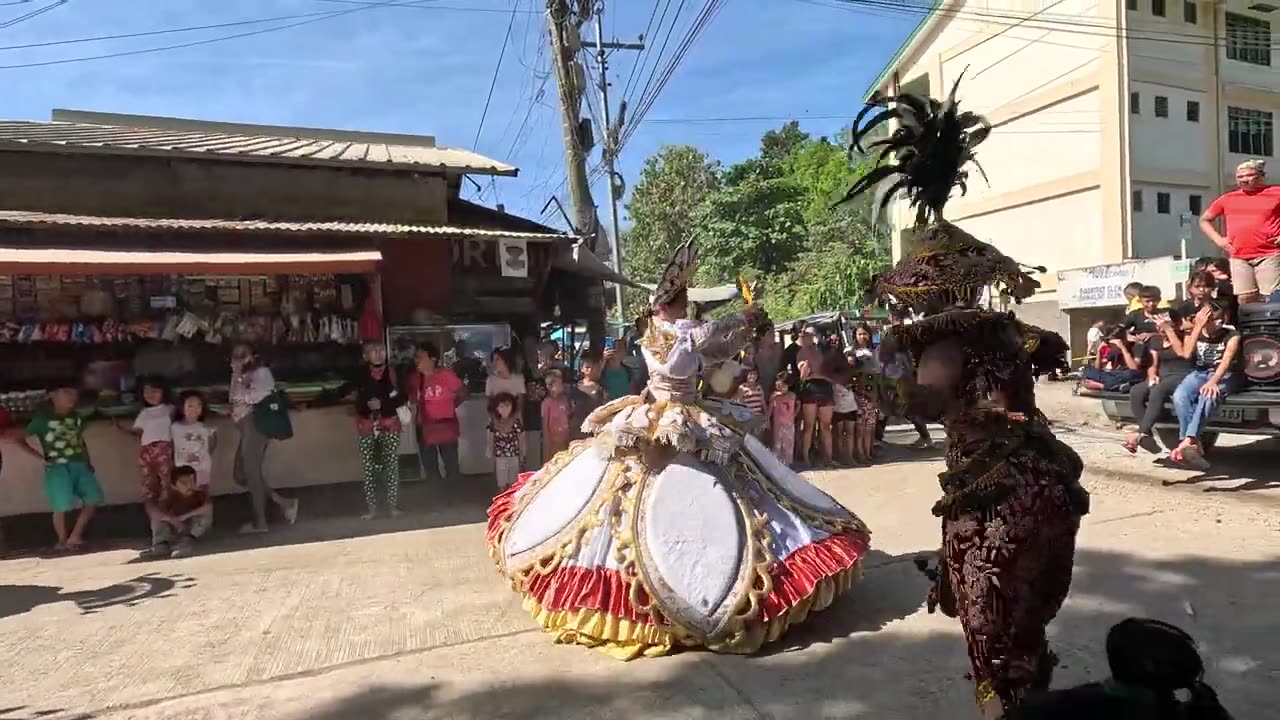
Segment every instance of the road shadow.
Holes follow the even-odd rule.
[[[44,720],[48,718],[56,718],[56,720],[90,720],[91,715],[82,713],[69,713],[64,709],[54,708],[38,709],[27,706],[14,706],[12,707],[0,707],[0,720]]]
[[[66,592],[57,587],[36,585],[0,585],[0,619],[23,614],[44,605],[60,602],[73,602],[83,615],[93,614],[112,607],[133,607],[149,600],[175,597],[173,591],[191,587],[196,583],[193,578],[183,575],[164,575],[149,573],[123,582],[92,590]],[[0,720],[4,720],[4,714],[0,712]]]
[[[922,582],[892,577],[892,572],[915,573],[908,556],[868,558],[883,563],[867,573],[860,588],[843,603],[813,617],[766,654],[748,657],[688,653],[677,659],[638,660],[643,669],[619,663],[616,670],[578,678],[552,674],[546,679],[529,679],[537,670],[515,669],[489,680],[448,683],[437,679],[407,688],[368,690],[338,701],[305,717],[413,720],[465,720],[591,718],[865,718],[879,720],[931,720],[976,717],[965,649],[956,621],[937,616],[913,622],[913,630],[885,631],[921,605]],[[1274,598],[1280,590],[1280,558],[1238,563],[1195,557],[1153,560],[1123,553],[1086,550],[1078,554],[1072,596],[1050,630],[1054,651],[1062,658],[1053,685],[1062,687],[1107,677],[1103,642],[1109,626],[1129,616],[1160,618],[1188,630],[1199,642],[1208,667],[1208,681],[1218,689],[1225,706],[1239,718],[1265,717],[1274,710],[1274,678],[1280,670],[1280,655],[1273,637]],[[567,646],[554,652],[589,652]]]
[[[1209,469],[1187,477],[1166,480],[1161,483],[1166,487],[1205,485],[1201,490],[1211,493],[1225,492],[1230,493],[1280,489],[1280,466],[1273,461],[1280,452],[1280,438],[1262,438],[1245,444],[1215,447],[1208,455],[1211,465]],[[1166,457],[1154,459],[1152,464],[1162,468],[1186,472],[1191,471],[1190,468],[1174,463]]]

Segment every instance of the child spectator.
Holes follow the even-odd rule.
[[[1144,343],[1150,338],[1159,336],[1158,327],[1168,310],[1168,304],[1163,302],[1160,288],[1155,286],[1143,286],[1139,291],[1139,309],[1130,311],[1126,316],[1123,325],[1129,342],[1138,343]],[[1166,311],[1161,313],[1162,308]]]
[[[612,401],[630,394],[631,380],[630,373],[622,362],[622,354],[614,347],[606,347],[603,352],[604,367],[601,373],[600,382],[604,388],[606,401]]]
[[[734,401],[747,407],[758,415],[767,416],[767,403],[764,390],[759,381],[759,371],[754,368],[747,368],[745,379],[739,386],[733,398]]]
[[[838,462],[855,465],[856,449],[856,428],[859,407],[855,393],[849,384],[833,382],[834,400],[833,428]],[[854,352],[847,352],[852,364]]]
[[[857,416],[854,424],[853,461],[860,465],[869,465],[873,463],[874,446],[879,418],[879,397],[881,380],[876,368],[864,359],[859,360],[852,377],[852,388],[857,404]]]
[[[1198,440],[1203,424],[1232,389],[1239,378],[1238,363],[1240,356],[1241,336],[1234,328],[1226,324],[1227,310],[1222,305],[1208,303],[1197,312],[1187,342],[1183,342],[1182,355],[1192,360],[1191,370],[1173,393],[1173,402],[1180,426],[1181,444],[1171,454],[1172,459],[1202,470],[1209,468]]]
[[[186,390],[179,396],[178,403],[171,429],[175,464],[191,467],[195,470],[197,485],[202,488],[209,488],[212,478],[213,454],[218,443],[215,429],[206,423],[207,405],[203,394],[194,390]]]
[[[174,467],[174,450],[171,427],[175,408],[167,401],[167,389],[157,380],[144,379],[142,385],[143,408],[136,417],[128,431],[141,437],[137,460],[140,477],[142,502],[150,515],[158,501],[161,488],[168,482]]]
[[[601,355],[588,349],[580,358],[580,380],[571,394],[571,406],[573,411],[570,421],[570,439],[581,439],[587,436],[581,428],[590,414],[605,402],[605,389],[599,381],[603,363]]]
[[[545,373],[547,396],[541,403],[541,413],[545,459],[548,460],[556,454],[568,448],[571,436],[570,421],[572,414],[572,404],[568,395],[563,375],[560,370],[550,370]]]
[[[36,414],[26,427],[26,436],[37,439],[42,451],[42,455],[26,443],[22,447],[45,463],[44,488],[52,509],[52,520],[58,543],[55,549],[75,551],[82,547],[84,532],[97,506],[104,501],[103,492],[95,476],[83,435],[84,421],[76,411],[79,398],[78,386],[69,382],[56,385],[51,394],[51,407]],[[74,508],[77,500],[81,503],[81,510],[70,533],[67,529],[66,514]]]
[[[488,455],[494,462],[498,490],[505,490],[513,485],[521,470],[521,462],[526,453],[523,425],[520,416],[516,413],[517,401],[516,397],[509,393],[500,393],[491,397],[488,404],[490,419],[488,427],[489,434]]]
[[[1126,331],[1123,327],[1114,331],[1112,338],[1101,348],[1096,366],[1083,368],[1081,372],[1082,384],[1085,388],[1097,391],[1126,392],[1135,384],[1143,380],[1143,362],[1145,358],[1145,344],[1139,342],[1138,347],[1142,348],[1142,355],[1136,354],[1124,339]]]
[[[784,465],[790,466],[795,463],[795,449],[797,397],[790,389],[793,381],[788,372],[784,370],[777,374],[770,401],[770,424],[772,428],[772,448],[775,455]]]
[[[173,469],[170,480],[164,484],[160,501],[152,518],[152,545],[140,554],[140,559],[149,560],[189,557],[193,553],[195,540],[207,533],[212,526],[213,514],[208,489],[199,485],[196,470],[189,466],[181,465]]]

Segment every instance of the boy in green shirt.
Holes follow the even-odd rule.
[[[83,544],[83,533],[97,506],[104,501],[103,492],[95,477],[83,436],[84,421],[76,412],[79,396],[78,388],[68,383],[53,389],[50,396],[51,408],[37,413],[26,427],[26,435],[37,440],[42,452],[37,452],[28,444],[23,446],[45,463],[44,489],[51,505],[53,525],[58,539],[57,550],[78,550]],[[74,509],[77,498],[82,507],[71,533],[67,532],[66,513]]]

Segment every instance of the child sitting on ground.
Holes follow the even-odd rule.
[[[84,532],[97,506],[104,501],[103,492],[95,476],[83,435],[85,421],[76,411],[79,399],[78,385],[67,382],[57,385],[51,392],[51,407],[36,414],[26,427],[26,435],[39,443],[42,453],[35,450],[28,444],[20,446],[45,463],[44,488],[52,509],[52,521],[57,538],[57,550],[78,551],[83,545]],[[67,531],[66,514],[74,508],[77,500],[81,503],[81,510],[71,531]]]
[[[213,522],[212,506],[207,489],[199,485],[195,468],[183,464],[173,469],[170,482],[162,488],[160,499],[151,515],[152,545],[140,554],[140,559],[151,560],[173,557],[178,558],[190,556],[194,550],[194,541],[208,532]]]

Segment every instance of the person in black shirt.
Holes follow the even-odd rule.
[[[1167,402],[1190,371],[1190,362],[1181,355],[1184,334],[1190,331],[1190,313],[1180,311],[1169,315],[1180,320],[1168,319],[1158,326],[1161,336],[1159,340],[1153,338],[1145,344],[1147,355],[1145,362],[1146,379],[1132,386],[1130,390],[1130,404],[1134,417],[1138,419],[1138,429],[1127,437],[1123,445],[1128,452],[1134,453],[1141,448],[1152,454],[1160,453],[1160,447],[1153,436],[1153,428]]]
[[[1141,303],[1141,308],[1128,313],[1123,324],[1130,342],[1140,343],[1159,335],[1158,325],[1164,315],[1173,311],[1160,308],[1162,297],[1161,288],[1154,286],[1142,286],[1138,296]]]
[[[1233,327],[1238,321],[1238,301],[1231,281],[1229,261],[1224,258],[1217,258],[1205,257],[1197,261],[1193,269],[1192,275],[1188,282],[1188,293],[1195,299],[1195,294],[1191,287],[1198,272],[1204,272],[1208,277],[1200,276],[1199,283],[1209,282],[1210,296],[1227,309],[1229,322]],[[1196,302],[1197,307],[1203,304],[1202,300]]]
[[[1208,468],[1198,441],[1203,425],[1230,391],[1241,374],[1238,365],[1241,342],[1240,334],[1227,323],[1227,309],[1215,302],[1208,302],[1197,311],[1191,331],[1182,345],[1180,355],[1192,362],[1190,372],[1174,392],[1173,401],[1179,419],[1181,443],[1170,455],[1175,462],[1184,462],[1198,469]]]
[[[795,378],[799,378],[798,357],[800,350],[800,337],[804,329],[804,324],[799,323],[790,330],[790,344],[783,350],[781,359],[782,367],[789,371],[791,377]]]

